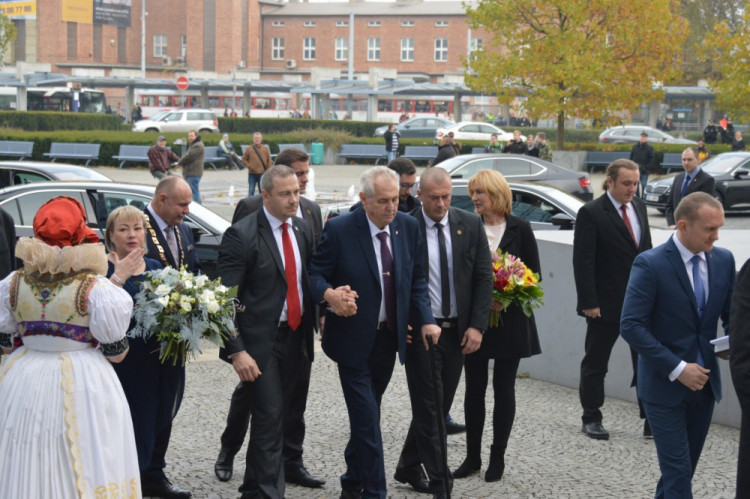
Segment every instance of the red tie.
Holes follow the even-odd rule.
[[[634,243],[636,248],[638,248],[638,243],[635,237],[634,232],[627,213],[627,208],[624,204],[620,207],[623,215],[623,219],[627,229]]]
[[[301,318],[300,301],[298,291],[295,257],[290,237],[287,230],[289,225],[288,223],[282,223],[282,241],[285,264],[285,273],[287,284],[287,321],[291,330],[293,331],[297,330],[301,322]]]

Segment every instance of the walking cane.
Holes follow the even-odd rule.
[[[440,441],[441,461],[443,468],[443,480],[447,498],[451,499],[450,480],[450,473],[447,461],[447,440],[445,428],[445,417],[439,395],[438,382],[438,378],[434,353],[434,349],[435,345],[431,336],[427,336],[430,347],[428,351],[431,369],[431,373],[433,389],[433,393],[436,411],[436,419]]]

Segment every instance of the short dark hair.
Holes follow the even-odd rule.
[[[417,173],[416,167],[412,160],[405,157],[398,157],[391,161],[387,166],[387,167],[396,172],[399,176],[404,175],[413,175]]]
[[[640,135],[642,137],[648,137],[648,134],[645,132],[641,132]]]
[[[299,149],[293,148],[286,148],[277,155],[274,165],[285,165],[291,167],[293,163],[300,162],[309,162],[310,156],[306,152]]]

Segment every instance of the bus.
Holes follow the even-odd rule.
[[[74,106],[73,99],[73,90],[67,87],[36,87],[27,89],[27,111],[56,111],[65,112],[72,111]],[[101,91],[89,88],[81,88],[79,92],[79,112],[94,113],[104,113],[107,107],[105,94]],[[0,87],[0,110],[16,110],[16,87]]]

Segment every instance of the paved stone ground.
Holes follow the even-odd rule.
[[[506,472],[501,482],[486,483],[480,474],[455,482],[453,497],[458,498],[587,498],[602,497],[643,498],[652,497],[659,474],[653,441],[644,439],[636,405],[609,398],[603,408],[605,425],[612,435],[610,441],[596,441],[586,437],[580,429],[580,408],[576,391],[556,385],[521,377],[517,382],[517,415],[506,456]],[[207,350],[200,360],[192,362],[187,366],[187,385],[182,407],[175,422],[168,458],[168,474],[176,484],[191,490],[196,498],[216,499],[237,497],[244,470],[245,446],[235,461],[235,475],[229,483],[218,482],[213,473],[213,465],[218,453],[230,396],[238,379],[231,366],[217,359],[217,350]],[[348,420],[335,365],[319,349],[313,369],[306,419],[305,463],[310,472],[327,480],[325,488],[313,490],[291,485],[287,487],[286,498],[337,498],[340,493],[338,477],[344,470],[343,452],[348,436]],[[711,429],[693,483],[695,498],[733,498],[739,431],[715,424]],[[382,423],[389,497],[400,498],[429,497],[415,492],[392,478],[411,415],[404,371],[398,364],[383,400]],[[465,456],[465,435],[449,436],[448,459],[450,468],[455,469]],[[455,420],[463,421],[463,380],[452,411]],[[486,469],[492,429],[488,420],[485,430],[482,474]],[[491,408],[492,392],[488,389],[487,405]]]

